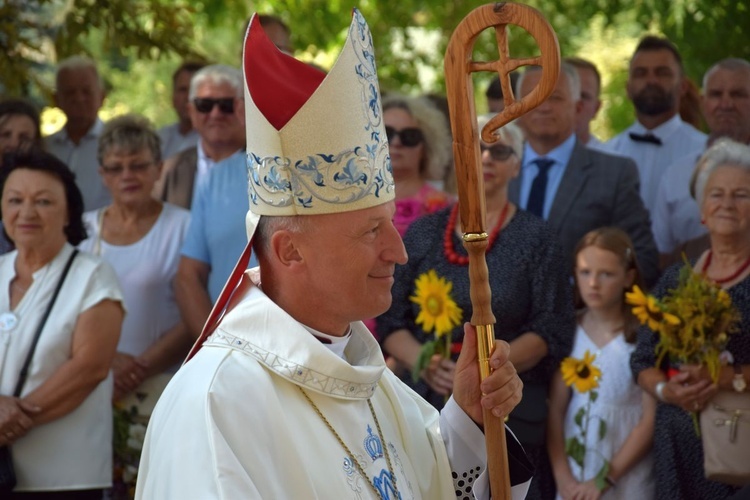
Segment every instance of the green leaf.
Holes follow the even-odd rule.
[[[592,390],[590,393],[590,399],[592,403],[596,401],[598,398],[598,391]]]
[[[421,373],[429,364],[430,360],[437,350],[437,341],[433,340],[425,343],[422,347],[411,373],[413,381],[416,382],[421,378]]]
[[[598,438],[600,442],[604,437],[607,431],[607,425],[605,420],[603,419],[599,419],[599,420]]]
[[[585,415],[585,407],[581,407],[576,413],[574,417],[574,421],[579,428],[583,429],[583,419]]]
[[[602,466],[595,477],[595,486],[601,491],[607,488],[608,484],[606,480],[607,475],[609,474],[610,466],[609,462],[605,460]]]
[[[577,437],[567,438],[565,445],[565,451],[568,456],[572,458],[579,467],[583,467],[584,458],[586,451],[585,447],[581,441]]]

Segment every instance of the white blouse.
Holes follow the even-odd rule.
[[[83,219],[91,236],[79,245],[80,249],[98,255],[112,266],[119,280],[128,314],[124,320],[117,351],[135,356],[139,356],[180,321],[180,314],[172,286],[180,258],[180,250],[189,224],[190,212],[165,202],[159,216],[147,234],[134,243],[126,245],[114,245],[102,240],[100,236],[101,229],[98,219],[100,210],[85,213]]]
[[[61,418],[35,428],[11,446],[18,483],[15,491],[31,491],[104,488],[111,485],[112,469],[112,374],[102,381],[76,409]],[[79,315],[106,299],[122,302],[122,296],[115,273],[108,264],[89,254],[79,253],[72,265],[39,339],[21,395],[25,396],[41,385],[70,358],[73,332]],[[14,327],[0,331],[0,395],[12,395],[39,321],[49,302],[73,247],[66,243],[54,259],[33,274],[33,282],[20,302],[12,312],[19,319]],[[0,256],[0,314],[10,312],[10,284],[16,275],[15,266],[17,251]]]

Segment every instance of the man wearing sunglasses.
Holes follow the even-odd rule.
[[[165,201],[190,209],[196,191],[215,164],[231,156],[245,147],[245,129],[242,117],[243,111],[242,77],[239,69],[217,64],[208,66],[195,73],[190,84],[188,109],[193,126],[200,138],[196,147],[190,148],[167,161],[160,181],[155,188],[155,195]]]

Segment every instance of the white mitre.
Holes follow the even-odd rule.
[[[250,208],[247,219],[248,238],[252,239],[259,216],[290,216],[335,213],[374,207],[394,199],[394,184],[382,112],[371,34],[362,14],[354,8],[352,21],[344,47],[328,75],[280,51],[268,40],[255,15],[250,22],[244,44],[243,60],[247,138],[248,193]]]

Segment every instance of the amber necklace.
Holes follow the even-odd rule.
[[[455,204],[452,208],[444,235],[444,252],[445,256],[450,263],[464,266],[469,264],[469,257],[457,253],[454,246],[453,237],[456,225],[459,205]],[[486,250],[488,253],[499,235],[507,216],[510,204],[506,202],[502,210],[498,221],[488,239],[488,244]]]
[[[733,281],[741,275],[750,265],[750,257],[732,274],[724,278],[716,279],[711,278],[715,283],[720,284],[727,283]],[[702,273],[707,276],[707,270],[712,260],[712,252],[713,251],[709,250],[705,261],[702,267]]]
[[[347,454],[350,458],[365,482],[369,485],[376,495],[382,499],[384,498],[380,491],[376,488],[370,480],[363,467],[349,448],[318,407],[312,400],[307,393],[301,386],[297,386],[306,399],[336,438]],[[379,422],[370,399],[367,399],[367,403],[376,426],[379,438],[382,445],[388,469],[391,476],[392,484],[396,498],[400,498],[397,485],[397,479],[391,461],[387,445],[383,437],[383,434]]]

